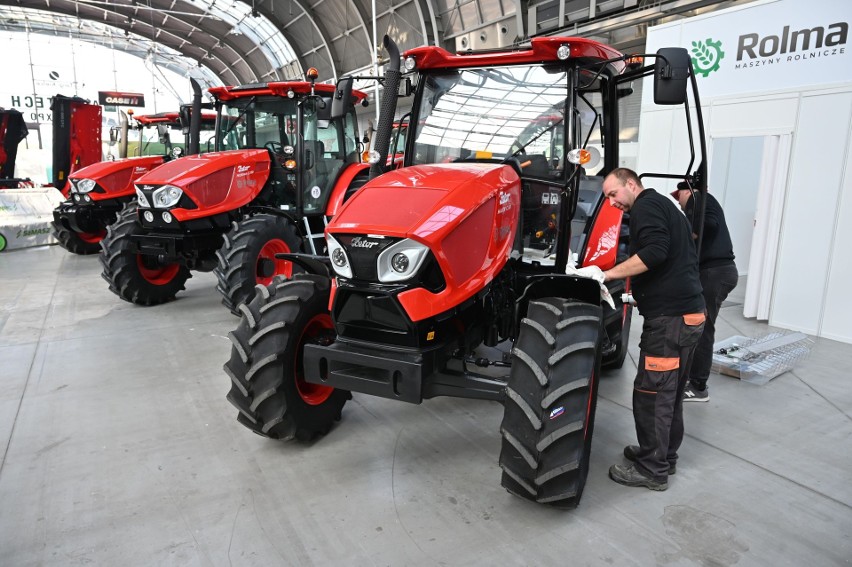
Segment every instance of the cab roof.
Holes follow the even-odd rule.
[[[238,98],[267,95],[287,97],[290,90],[298,96],[305,96],[311,93],[311,82],[272,82],[270,83],[257,83],[235,86],[209,87],[210,94],[222,101],[232,100]],[[335,85],[320,83],[315,83],[314,87],[316,94],[332,96],[336,89]],[[353,104],[358,104],[367,97],[366,93],[352,89]]]
[[[175,112],[165,112],[147,115],[134,115],[134,119],[142,125],[167,124],[177,126],[181,126],[178,112],[174,111]],[[211,123],[215,122],[216,112],[202,111],[202,121]]]
[[[557,51],[562,44],[570,46],[570,59],[584,60],[590,63],[601,62],[622,57],[622,53],[604,44],[590,39],[575,37],[534,37],[529,43],[513,48],[507,48],[483,51],[469,51],[454,54],[440,47],[432,46],[424,46],[407,50],[402,57],[413,57],[418,70],[453,68],[487,67],[501,65],[557,63],[561,61],[557,56]],[[623,60],[609,63],[617,75],[623,72],[627,65]]]

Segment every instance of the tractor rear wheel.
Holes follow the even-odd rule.
[[[101,248],[100,243],[106,234],[106,229],[95,233],[79,233],[66,228],[54,221],[53,224],[53,235],[62,247],[72,253],[82,255],[91,255],[99,252]]]
[[[116,222],[107,227],[107,235],[101,242],[100,260],[103,267],[102,277],[109,283],[110,290],[126,301],[147,306],[160,304],[173,300],[178,292],[184,289],[184,284],[192,275],[187,267],[177,263],[163,263],[153,256],[139,254],[132,251],[130,237],[143,231],[138,221],[135,203],[128,203],[122,209]]]
[[[309,383],[304,380],[302,358],[305,343],[314,342],[326,344],[334,341],[336,335],[328,309],[331,282],[326,278],[300,273],[290,280],[278,275],[270,286],[258,286],[258,292],[249,303],[239,305],[242,316],[239,327],[228,335],[233,345],[230,358],[223,368],[233,382],[227,398],[239,411],[237,418],[239,422],[259,435],[275,439],[309,441],[328,432],[335,421],[340,420],[343,406],[352,394],[348,391]]]
[[[500,465],[502,469],[502,485],[510,492],[527,499],[561,508],[574,508],[579,502],[587,478],[596,405],[601,346],[602,312],[600,306],[558,298],[546,298],[530,302],[527,317],[522,320],[520,334],[512,352],[513,362],[507,387],[503,421],[501,426],[502,442]]]
[[[294,271],[300,271],[291,262],[274,258],[277,253],[296,253],[301,251],[302,242],[293,223],[283,216],[267,214],[259,214],[233,223],[231,231],[224,236],[224,243],[221,249],[217,251],[218,265],[215,271],[218,281],[217,288],[223,297],[222,302],[233,314],[240,316],[239,304],[248,302],[254,297],[256,285],[266,286],[270,284],[275,276],[292,277]]]

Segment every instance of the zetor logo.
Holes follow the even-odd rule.
[[[353,238],[349,244],[354,248],[361,248],[370,249],[380,244],[378,242],[370,241],[359,236]]]
[[[712,38],[708,38],[704,41],[693,41],[691,51],[692,55],[691,59],[694,71],[698,75],[706,77],[712,72],[719,70],[720,62],[725,55],[721,48],[721,41],[713,41]]]
[[[244,173],[249,171],[250,167],[251,166],[245,165],[239,165],[237,168],[237,172],[240,173]]]

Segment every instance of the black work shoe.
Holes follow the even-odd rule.
[[[686,402],[709,402],[709,392],[707,388],[701,390],[697,389],[693,383],[689,382],[684,390],[683,401]]]
[[[610,467],[609,471],[609,475],[612,480],[619,484],[632,487],[645,487],[651,490],[660,491],[665,491],[668,487],[667,481],[656,481],[646,476],[637,470],[635,465],[624,466],[624,465],[615,464]]]
[[[629,445],[624,448],[623,454],[626,459],[632,462],[636,462],[637,457],[636,456],[639,450],[639,447],[634,445]],[[668,474],[672,475],[676,474],[676,463],[669,462]]]

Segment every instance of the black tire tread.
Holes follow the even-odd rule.
[[[88,242],[80,238],[77,233],[53,221],[52,223],[53,231],[53,235],[56,239],[61,247],[72,253],[80,255],[90,255],[98,253],[101,249],[100,242]]]
[[[184,284],[191,276],[189,269],[182,265],[170,282],[162,285],[155,285],[142,278],[136,263],[136,254],[130,251],[130,236],[141,232],[141,227],[138,222],[135,202],[125,203],[119,214],[117,221],[107,227],[107,234],[100,243],[100,261],[103,267],[102,276],[109,284],[109,289],[126,301],[136,304],[148,306],[160,304],[174,300],[179,291],[185,289]]]
[[[301,334],[303,325],[316,314],[326,313],[330,288],[327,278],[305,274],[296,274],[292,280],[277,275],[263,293],[257,293],[249,303],[241,304],[242,317],[237,328],[228,335],[232,343],[231,357],[223,367],[232,384],[227,398],[238,410],[237,421],[259,435],[275,439],[309,441],[328,432],[335,421],[340,420],[342,407],[351,396],[348,391],[336,389],[328,399],[316,406],[308,405],[299,395],[293,374],[296,341]]]
[[[272,236],[285,240],[293,253],[301,250],[302,242],[294,225],[283,216],[263,213],[250,216],[240,221],[233,221],[231,230],[224,235],[223,245],[216,253],[218,263],[214,271],[217,278],[217,290],[222,294],[222,303],[234,314],[238,316],[245,313],[238,309],[240,305],[251,301],[261,286],[257,284],[255,272],[259,250]]]
[[[597,376],[600,364],[602,312],[600,306],[561,298],[545,298],[530,302],[527,314],[512,352],[514,361],[506,390],[507,397],[501,426],[502,444],[500,459],[503,486],[510,492],[524,498],[562,508],[573,508],[579,503],[587,476],[595,409]]]

